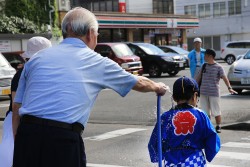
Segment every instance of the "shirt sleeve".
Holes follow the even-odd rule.
[[[20,80],[19,78],[18,86],[16,92],[16,94],[14,100],[15,103],[22,103],[23,97],[25,90],[26,85],[25,74],[26,69],[24,68],[21,73]]]
[[[150,157],[152,163],[156,163],[159,162],[159,158],[158,143],[158,127],[157,123],[156,123],[151,135],[150,138],[148,145],[148,149]],[[162,148],[163,150],[161,151],[164,151],[164,143],[163,139],[166,138],[166,134],[167,135],[165,131],[166,131],[166,115],[165,113],[161,115],[161,134],[162,140],[161,138],[162,144]],[[164,158],[162,155],[162,159]]]
[[[219,72],[220,78],[224,76],[225,76],[225,72],[222,66],[219,66]]]
[[[108,88],[112,89],[122,96],[123,97],[132,89],[137,82],[137,77],[132,74],[129,73],[123,69],[116,63],[115,63],[111,60],[107,59],[106,61],[104,73],[104,82],[103,84]]]

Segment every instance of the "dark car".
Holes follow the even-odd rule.
[[[175,76],[180,70],[184,70],[185,69],[184,65],[185,61],[183,57],[178,55],[179,54],[171,53],[166,53],[154,45],[147,43],[126,43],[130,48],[135,55],[138,55],[141,59],[142,64],[144,73],[148,73],[151,77],[160,77],[162,73],[167,73],[171,76]]]
[[[5,57],[12,67],[16,69],[17,70],[23,66],[25,62],[24,58],[21,56],[23,52],[24,51],[16,51],[14,52],[2,52],[3,56]]]
[[[182,58],[184,58],[186,62],[185,63],[185,67],[189,67],[189,63],[188,56],[189,52],[186,50],[182,48],[176,46],[162,45],[160,46],[156,46],[158,47],[164,51],[164,52],[169,53],[176,53],[182,56],[184,57]]]
[[[141,75],[143,74],[143,70],[141,62],[139,57],[133,54],[133,53],[126,44],[122,43],[98,43],[95,49],[95,51],[105,57],[107,57],[119,64],[122,68],[131,73],[137,75]]]

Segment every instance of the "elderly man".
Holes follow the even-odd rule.
[[[204,65],[204,54],[205,50],[201,48],[202,41],[201,38],[197,38],[199,37],[195,38],[193,42],[194,44],[194,48],[188,55],[190,68],[191,76],[192,78],[196,78],[197,75],[199,71],[201,66],[202,66],[203,63]]]
[[[57,46],[42,51],[37,54],[26,64],[20,80],[19,85],[14,102],[15,102],[13,110],[16,116],[19,110],[20,122],[18,117],[13,117],[13,132],[15,136],[14,161],[13,167],[26,167],[30,166],[49,167],[86,167],[86,158],[83,140],[81,134],[88,121],[91,110],[99,92],[106,88],[116,91],[119,95],[124,96],[132,89],[141,92],[154,92],[159,95],[164,95],[168,87],[163,83],[156,83],[142,76],[135,76],[122,69],[118,64],[107,58],[105,58],[93,51],[97,43],[98,29],[98,23],[93,13],[83,8],[78,7],[69,11],[65,16],[62,22],[62,32],[65,39]]]

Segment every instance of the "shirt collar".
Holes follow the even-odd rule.
[[[60,43],[63,44],[74,44],[75,46],[82,47],[83,48],[87,46],[83,41],[77,38],[66,38]]]

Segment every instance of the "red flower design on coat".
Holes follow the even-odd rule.
[[[173,124],[175,129],[174,132],[177,135],[187,135],[188,133],[192,134],[194,131],[194,127],[196,123],[197,118],[189,111],[180,111],[182,112],[177,112],[177,113],[173,118],[172,122]]]

